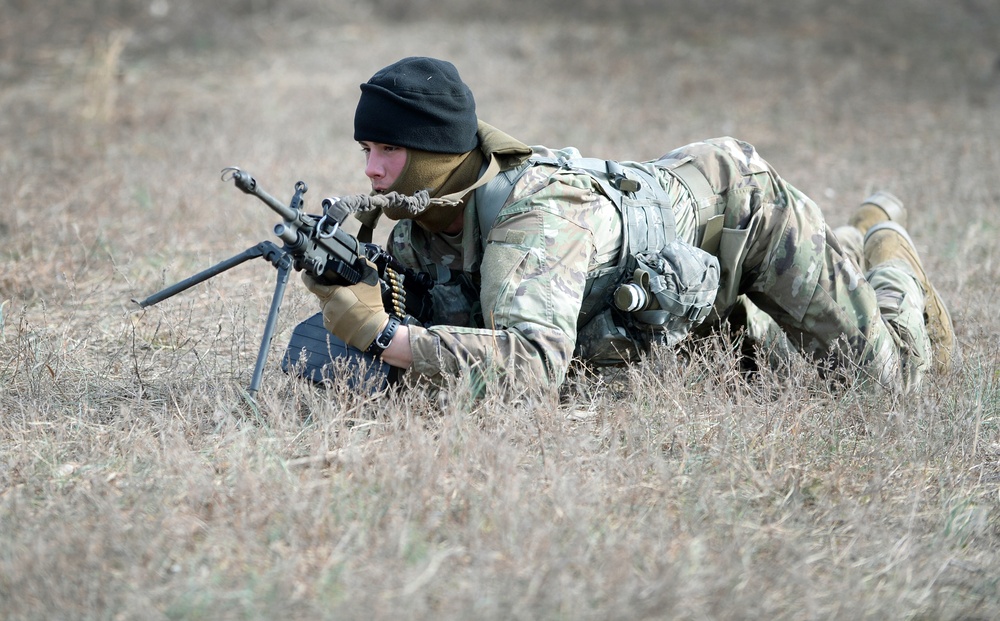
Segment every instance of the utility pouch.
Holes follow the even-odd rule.
[[[669,346],[677,344],[696,326],[703,322],[710,314],[719,288],[720,268],[716,256],[676,238],[657,252],[639,252],[630,256],[631,277],[614,292],[614,303],[617,308],[629,313],[643,331],[650,332],[651,339]]]
[[[636,342],[623,327],[616,320],[614,308],[606,308],[588,321],[578,332],[576,350],[573,356],[586,360],[590,365],[599,366],[619,365],[623,362],[635,361],[639,358],[640,352]]]

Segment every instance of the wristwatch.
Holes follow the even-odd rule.
[[[386,326],[374,340],[364,353],[375,356],[380,356],[385,349],[389,346],[395,333],[403,321],[395,315],[390,314],[388,322]]]

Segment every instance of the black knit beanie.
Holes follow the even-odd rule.
[[[461,79],[454,65],[446,61],[425,57],[407,57],[379,71],[366,83],[360,86],[362,92],[355,114],[355,140],[375,142],[439,153],[459,154],[473,150],[477,145],[477,121],[475,103],[471,90]]]

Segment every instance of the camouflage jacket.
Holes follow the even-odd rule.
[[[587,344],[578,342],[581,304],[595,280],[617,266],[622,247],[622,215],[589,175],[538,163],[520,177],[484,240],[481,234],[476,203],[470,199],[464,213],[464,230],[456,236],[428,233],[408,219],[399,221],[389,239],[390,252],[415,269],[430,272],[439,283],[434,290],[435,316],[430,327],[410,329],[410,343],[413,354],[412,371],[433,378],[475,369],[512,376],[545,379],[556,385],[563,383],[571,360]],[[672,201],[678,237],[693,243],[696,229],[690,195],[672,175],[653,169]],[[534,146],[533,158],[579,158],[577,149],[552,150]]]
[[[697,330],[709,329],[739,306],[749,309],[744,320],[763,345],[781,339],[788,347],[820,362],[821,369],[861,370],[882,385],[891,385],[904,364],[926,367],[926,329],[921,312],[900,311],[908,298],[923,303],[920,285],[905,275],[890,278],[872,267],[867,278],[828,226],[817,204],[782,178],[749,144],[727,136],[685,145],[650,163],[621,162],[622,167],[639,166],[658,180],[663,193],[656,198],[671,206],[677,239],[709,252],[718,262],[719,276],[713,298],[713,313]],[[393,253],[409,265],[436,275],[434,325],[410,330],[414,372],[432,378],[466,372],[495,373],[490,379],[534,377],[560,385],[574,356],[594,361],[595,342],[612,331],[592,329],[608,312],[581,318],[582,303],[595,300],[587,291],[597,283],[617,288],[606,276],[622,251],[623,218],[587,172],[547,163],[579,156],[575,150],[552,151],[535,147],[536,162],[520,177],[485,237],[480,232],[476,204],[467,204],[462,234],[451,237],[427,234],[409,221],[400,221],[389,242]]]

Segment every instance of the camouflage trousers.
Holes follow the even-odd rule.
[[[822,362],[825,368],[854,374],[894,390],[915,389],[931,362],[931,350],[923,317],[924,293],[910,266],[901,260],[872,266],[865,265],[860,231],[851,227],[829,228],[816,203],[786,181],[748,144],[728,137],[687,145],[668,154],[664,158],[689,161],[703,173],[721,201],[716,211],[724,215],[722,235],[715,253],[720,261],[723,276],[715,312],[725,318],[740,304],[746,311],[746,336],[778,356],[795,351]],[[702,226],[690,241],[701,244]]]

